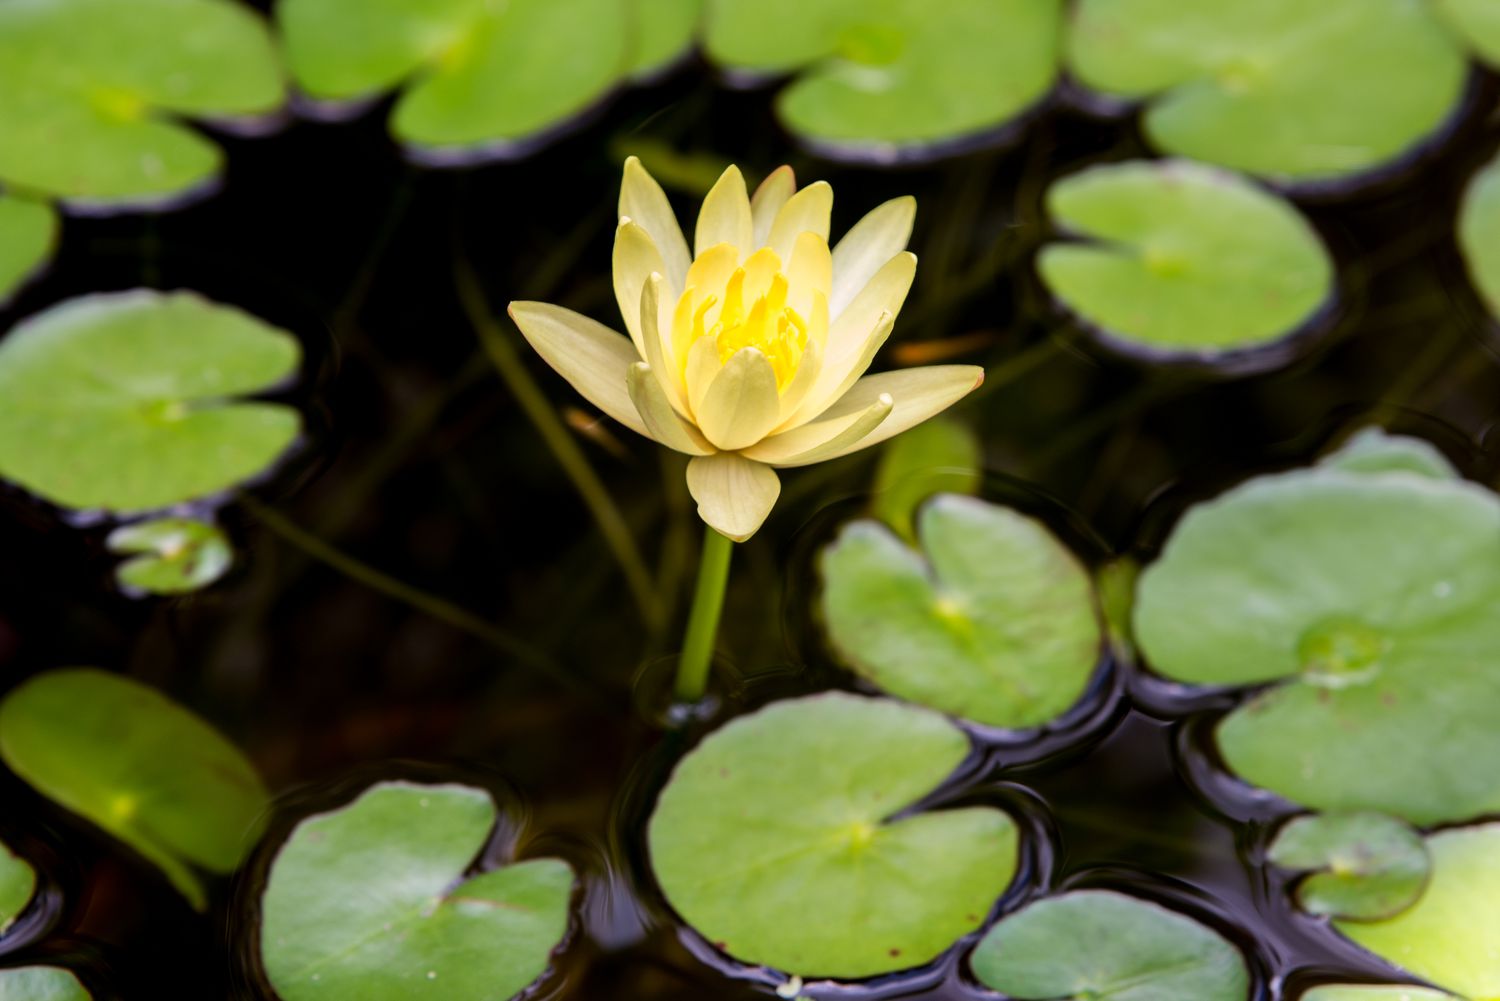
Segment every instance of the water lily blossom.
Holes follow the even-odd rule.
[[[693,254],[660,186],[633,156],[625,164],[613,258],[614,285],[628,337],[570,310],[540,302],[513,302],[509,313],[536,351],[583,396],[620,423],[690,457],[686,481],[704,522],[727,538],[742,542],[761,526],[781,491],[776,469],[829,460],[878,443],[946,409],[982,382],[982,368],[959,365],[913,368],[869,376],[864,374],[889,335],[915,275],[916,257],[905,250],[915,213],[915,199],[899,197],[872,210],[829,250],[832,187],[821,181],[798,190],[789,166],[772,173],[750,198],[740,170],[729,166],[705,198],[696,223]]]

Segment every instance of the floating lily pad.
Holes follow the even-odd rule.
[[[498,810],[486,791],[463,786],[383,782],[370,787],[348,806],[302,820],[276,855],[262,901],[261,954],[267,976],[283,1001],[354,999],[361,1001],[503,1001],[520,993],[544,973],[567,928],[573,875],[567,863],[553,859],[527,860],[471,875],[495,824]]]
[[[56,242],[57,222],[53,211],[47,204],[0,193],[0,305],[10,299],[17,289],[42,268],[51,256]]]
[[[1228,0],[1186,5],[1174,0],[1081,0],[1075,8],[1068,40],[1070,69],[1084,85],[1114,99],[1146,102],[1144,126],[1151,143],[1165,152],[1224,165],[1295,185],[1339,181],[1407,157],[1434,138],[1456,112],[1464,92],[1468,67],[1459,43],[1426,3],[1404,0]]]
[[[265,472],[300,434],[300,418],[294,409],[278,404],[237,400],[233,397],[270,389],[294,375],[301,355],[295,338],[245,313],[186,293],[137,291],[73,299],[26,320],[0,341],[0,475],[60,506],[127,513],[156,509],[221,492]]]
[[[1041,523],[1004,507],[956,495],[942,495],[930,501],[917,515],[921,551],[911,549],[882,524],[867,520],[850,523],[822,555],[822,610],[831,643],[844,663],[889,693],[991,726],[1011,728],[1035,727],[1057,718],[1081,697],[1100,658],[1102,635],[1088,573]]]
[[[91,1001],[92,996],[71,972],[61,968],[45,966],[27,966],[0,970],[0,1001]]]
[[[684,56],[692,46],[702,13],[703,0],[653,0],[645,3],[638,2],[628,5],[634,15],[634,41],[631,66],[632,74],[637,77],[647,77],[664,69]]]
[[[1500,65],[1500,9],[1490,0],[1430,0],[1439,17],[1467,44],[1475,56],[1493,66]]]
[[[1441,480],[1456,480],[1460,475],[1439,449],[1425,441],[1407,436],[1391,435],[1379,428],[1361,429],[1340,447],[1320,460],[1320,465],[1355,472],[1381,473],[1386,472],[1406,472]]]
[[[113,553],[133,555],[116,569],[116,580],[127,591],[166,595],[186,593],[205,587],[221,577],[233,562],[233,549],[223,531],[214,524],[190,518],[165,518],[120,527],[110,534],[106,543]]]
[[[48,798],[95,823],[160,868],[172,884],[199,910],[206,905],[205,890],[195,867],[218,875],[232,872],[260,834],[269,798],[257,774],[241,753],[203,720],[154,690],[129,679],[94,669],[65,669],[43,673],[12,690],[0,705],[0,756],[8,767]]]
[[[975,806],[898,816],[948,778],[971,750],[966,736],[937,713],[891,701],[830,693],[775,704],[722,726],[682,760],[661,795],[648,832],[653,869],[668,900],[685,921],[721,950],[741,960],[805,976],[866,977],[925,964],[981,924],[1016,872],[1017,836],[1014,822],[1002,811]]]
[[[246,5],[229,0],[63,0],[0,3],[0,118],[0,180],[15,188],[89,207],[148,204],[179,197],[215,181],[224,158],[218,146],[173,118],[220,119],[260,117],[276,112],[284,101],[284,87],[273,42],[263,20]]]
[[[1264,346],[1299,331],[1332,298],[1334,285],[1332,260],[1315,231],[1292,205],[1236,174],[1186,161],[1114,163],[1089,169],[1055,183],[1046,196],[1049,212],[1059,225],[1084,237],[1086,242],[1053,243],[1041,251],[1037,267],[1048,288],[1070,311],[1114,341],[1160,353],[1210,356]]]
[[[1270,861],[1285,869],[1313,871],[1297,888],[1298,904],[1309,913],[1359,920],[1374,920],[1391,917],[1413,904],[1422,893],[1431,869],[1426,847],[1419,833],[1399,819],[1376,813],[1309,815],[1294,819],[1282,829],[1268,851]]]
[[[298,86],[316,101],[335,103],[365,102],[401,88],[389,122],[392,135],[420,153],[435,157],[517,153],[543,134],[592,107],[632,68],[630,5],[617,0],[510,0],[502,5],[485,0],[281,0],[276,9],[291,71]],[[660,38],[680,29],[666,11],[651,15],[650,47],[642,57],[649,64],[660,57],[666,45]]]
[[[1500,954],[1495,945],[1500,939],[1500,825],[1490,824],[1470,828],[1443,830],[1426,839],[1433,866],[1430,881],[1415,905],[1387,921],[1373,922],[1339,922],[1335,925],[1344,936],[1410,973],[1441,988],[1471,999],[1500,998]]]
[[[1111,891],[1077,891],[1042,900],[1000,921],[982,939],[969,960],[976,977],[986,985],[1018,1001],[1051,1001],[1055,999],[1089,999],[1093,1001],[1246,1001],[1249,994],[1249,977],[1241,952],[1214,931],[1185,916],[1155,904]]]
[[[755,75],[801,74],[778,96],[777,111],[790,130],[827,152],[879,156],[963,139],[1006,126],[1043,99],[1053,88],[1059,72],[1062,4],[1056,0],[952,0],[936,5],[918,0],[826,0],[813,4],[790,0],[724,0],[709,7],[704,42],[709,56],[732,73]]]
[[[977,492],[981,480],[982,450],[975,433],[962,423],[948,418],[938,417],[927,421],[894,438],[884,446],[873,489],[872,513],[910,543],[916,541],[915,515],[922,502],[939,493],[971,495]]]
[[[1458,1001],[1451,994],[1408,985],[1328,985],[1318,987],[1302,994],[1297,1001]]]
[[[12,853],[6,844],[0,843],[0,935],[4,934],[30,903],[36,888],[36,874],[32,867],[24,860]]]
[[[1500,774],[1484,763],[1500,759],[1500,654],[1500,499],[1476,485],[1406,471],[1364,472],[1336,465],[1260,478],[1187,512],[1140,583],[1134,628],[1142,650],[1156,671],[1181,682],[1221,686],[1270,685],[1225,718],[1216,731],[1219,747],[1229,767],[1250,782],[1320,811],[1384,811],[1423,825],[1472,817],[1500,809]]]
[[[1474,176],[1464,196],[1457,224],[1457,239],[1466,264],[1470,279],[1492,316],[1500,316],[1500,158],[1489,163]]]

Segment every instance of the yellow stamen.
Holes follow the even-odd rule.
[[[716,337],[720,362],[725,363],[739,350],[752,346],[762,352],[770,362],[778,380],[778,388],[784,389],[796,374],[808,342],[809,326],[804,318],[788,305],[789,282],[779,269],[779,261],[768,248],[752,256],[743,267],[736,268],[725,283],[723,303],[711,324],[707,317],[718,300],[710,295],[693,311],[687,346],[706,336]],[[757,272],[750,283],[753,300],[747,304],[747,278],[752,270]],[[684,303],[694,294],[691,289],[684,297]],[[763,285],[767,271],[771,274],[768,283]],[[680,303],[679,316],[684,312]]]

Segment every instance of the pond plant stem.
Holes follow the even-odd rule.
[[[706,694],[710,667],[725,597],[734,542],[708,526],[705,531],[696,586],[683,643],[683,649],[678,665],[674,692],[678,700],[690,703],[700,701]]]

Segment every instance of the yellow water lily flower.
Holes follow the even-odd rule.
[[[958,365],[912,368],[871,376],[864,374],[890,333],[914,278],[916,257],[905,250],[916,210],[913,197],[896,198],[872,210],[829,250],[832,187],[821,181],[798,190],[789,166],[772,172],[751,198],[738,167],[729,166],[702,202],[692,255],[661,187],[633,156],[625,163],[613,260],[614,286],[629,338],[573,311],[541,302],[513,302],[509,313],[535,350],[580,393],[612,419],[690,457],[686,481],[703,520],[722,535],[741,542],[759,529],[781,492],[776,468],[800,466],[839,457],[889,438],[951,406],[983,381],[982,368]]]

